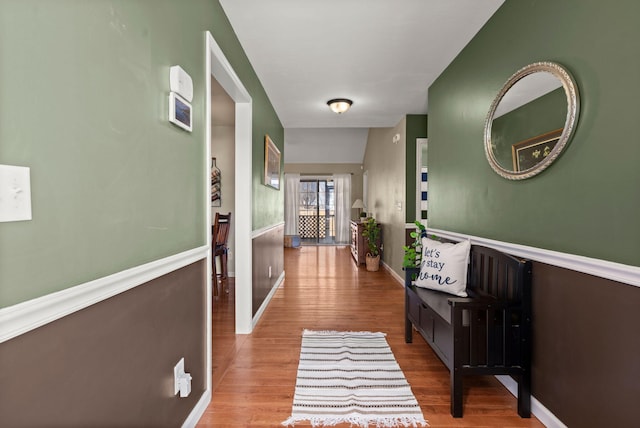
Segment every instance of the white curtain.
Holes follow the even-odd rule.
[[[299,191],[300,183],[300,175],[298,174],[287,173],[285,176],[285,195],[284,193],[285,201],[285,235],[299,235],[298,224]]]
[[[351,203],[351,174],[336,174],[333,176],[335,197],[336,239],[336,243],[350,243],[350,225]]]

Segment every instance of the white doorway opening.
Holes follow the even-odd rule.
[[[207,242],[211,244],[211,214],[210,203],[211,133],[211,75],[219,83],[235,103],[235,205],[234,209],[235,237],[235,255],[242,255],[242,265],[235,269],[236,300],[235,304],[236,320],[236,334],[250,333],[252,329],[252,219],[252,172],[251,157],[245,155],[252,152],[252,99],[209,31],[206,31],[206,101],[205,146],[206,150],[205,161],[205,191],[207,215]],[[211,252],[209,251],[207,263],[208,275],[208,308],[207,333],[208,365],[211,361]],[[208,384],[210,389],[211,380],[209,379]],[[207,371],[211,375],[211,367]]]

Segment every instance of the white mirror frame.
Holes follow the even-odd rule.
[[[566,69],[557,63],[549,62],[536,62],[520,69],[509,78],[497,95],[491,105],[485,122],[484,133],[484,146],[487,159],[492,169],[502,177],[511,180],[520,180],[530,178],[540,173],[552,164],[563,150],[570,140],[575,130],[579,114],[579,96],[577,86],[573,78]],[[501,166],[493,154],[491,142],[492,123],[498,105],[510,88],[523,78],[536,72],[549,72],[559,79],[562,84],[567,100],[567,113],[563,131],[558,142],[548,156],[542,161],[530,168],[522,171],[512,171]]]

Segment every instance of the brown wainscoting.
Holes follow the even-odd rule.
[[[637,408],[640,395],[640,332],[640,288],[541,263],[533,263],[533,320],[532,393],[540,402],[565,424],[571,427],[621,427],[638,426]]]
[[[252,245],[253,257],[253,278],[252,301],[253,315],[255,316],[260,307],[273,288],[277,280],[283,272],[284,266],[284,225],[275,227],[253,239]],[[268,277],[269,267],[271,265],[271,278]]]
[[[7,427],[131,427],[136,426],[171,427],[180,426],[194,407],[205,390],[206,375],[206,277],[205,261],[190,265],[8,341],[0,345],[0,426]],[[182,399],[173,395],[173,367],[181,357],[185,357],[185,368],[193,377],[191,396]]]

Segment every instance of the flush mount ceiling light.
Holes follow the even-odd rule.
[[[344,98],[339,98],[335,99],[330,99],[327,103],[331,110],[338,114],[344,113],[350,108],[353,103],[351,100]]]

